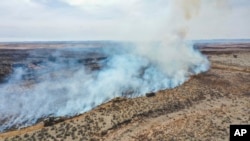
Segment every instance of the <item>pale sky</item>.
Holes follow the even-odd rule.
[[[139,39],[146,40],[152,37],[154,39],[160,38],[173,29],[172,26],[178,25],[186,30],[186,39],[209,39],[246,38],[250,39],[250,0],[228,0],[228,4],[224,0],[200,0],[203,2],[198,13],[191,20],[183,22],[177,13],[170,11],[169,1],[176,1],[174,0],[1,0],[0,5],[0,41],[25,41],[80,40],[128,40]],[[223,1],[225,5],[214,4],[214,1]],[[172,18],[169,18],[171,13]],[[169,20],[174,18],[174,20]]]

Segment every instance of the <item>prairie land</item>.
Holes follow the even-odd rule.
[[[89,112],[69,118],[50,118],[41,120],[36,125],[21,129],[11,130],[0,134],[0,140],[68,140],[122,140],[126,141],[139,140],[143,141],[150,140],[229,140],[229,126],[232,124],[250,124],[250,43],[223,43],[218,44],[197,44],[196,46],[203,54],[207,56],[211,64],[211,68],[206,72],[193,76],[181,86],[172,89],[162,90],[154,94],[131,99],[119,97],[100,105]],[[4,82],[4,77],[11,72],[11,65],[18,60],[20,65],[21,58],[27,57],[27,54],[21,53],[18,47],[12,50],[6,49],[6,45],[0,45],[0,54],[1,63],[0,78]],[[97,64],[89,63],[90,69],[98,69]],[[87,58],[81,58],[85,64],[89,61]],[[102,60],[102,56],[94,55],[94,59],[98,58]],[[23,47],[27,50],[31,47]],[[37,64],[35,58],[33,64]]]

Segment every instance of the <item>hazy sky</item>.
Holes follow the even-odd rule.
[[[42,40],[129,40],[137,38],[144,39],[152,37],[156,39],[166,33],[174,25],[180,25],[180,27],[185,28],[187,39],[202,39],[225,38],[250,38],[250,0],[229,0],[228,4],[225,0],[201,0],[202,4],[199,8],[198,14],[184,24],[182,20],[178,18],[179,14],[170,11],[169,1],[175,0],[1,0],[0,5],[0,41],[19,41]],[[219,4],[215,1],[222,1]],[[169,18],[171,14],[172,18]]]

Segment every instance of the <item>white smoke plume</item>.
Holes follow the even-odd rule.
[[[31,74],[39,81],[30,85],[21,83],[26,76],[30,74],[28,69],[18,66],[10,77],[8,83],[0,86],[1,90],[0,95],[0,120],[3,124],[0,125],[0,132],[12,127],[23,127],[34,124],[41,118],[51,116],[71,116],[85,112],[104,102],[120,96],[133,97],[143,96],[146,92],[155,92],[165,89],[173,88],[182,84],[189,79],[190,75],[194,75],[209,69],[209,63],[206,57],[192,47],[192,44],[185,43],[185,36],[188,29],[186,22],[199,13],[200,4],[199,0],[180,0],[176,1],[170,1],[166,8],[169,8],[169,14],[166,19],[166,27],[161,29],[166,29],[166,34],[154,35],[158,37],[160,41],[150,42],[142,41],[131,44],[119,43],[111,43],[107,44],[103,43],[102,47],[94,49],[68,48],[56,51],[49,59],[42,62],[37,66],[45,69],[39,69]],[[82,52],[81,56],[91,53],[106,57],[95,62],[102,68],[91,72],[87,67],[82,65],[77,58],[63,58],[65,52],[70,52],[74,54],[78,54]],[[40,50],[30,53],[31,56],[39,56]]]

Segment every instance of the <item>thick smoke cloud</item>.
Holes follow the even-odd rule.
[[[47,61],[43,62],[38,66],[47,68],[36,71],[32,74],[39,81],[34,84],[25,84],[24,79],[29,72],[25,68],[17,67],[14,73],[10,76],[9,83],[1,85],[0,104],[1,102],[0,111],[1,119],[2,123],[0,129],[2,131],[11,127],[22,127],[36,123],[39,118],[51,116],[70,116],[88,111],[96,106],[113,98],[122,96],[129,97],[135,97],[142,96],[148,92],[155,92],[164,89],[173,88],[182,84],[192,75],[208,70],[208,61],[199,52],[189,47],[183,50],[180,48],[173,49],[168,52],[164,53],[166,57],[160,59],[166,59],[163,66],[159,59],[154,60],[147,55],[140,55],[132,49],[135,47],[122,47],[117,44],[116,47],[106,47],[98,50],[98,54],[108,57],[98,62],[102,69],[95,71],[89,71],[86,67],[81,65],[76,58],[67,61],[59,59],[64,55],[59,51],[52,56],[57,60]],[[162,45],[155,45],[153,46],[161,48]],[[70,51],[77,54],[78,50]],[[157,51],[155,55],[160,54]]]
[[[185,35],[188,30],[186,22],[199,13],[200,2],[197,0],[189,0],[189,2],[194,4],[188,4],[183,0],[178,2],[174,1],[170,2],[168,6],[169,11],[169,15],[166,15],[166,27],[160,29],[166,29],[164,34],[153,34],[157,36],[159,41],[152,42],[148,42],[151,37],[156,39],[150,35],[141,37],[140,41],[129,44],[120,43],[109,45],[103,44],[102,48],[93,49],[95,53],[105,57],[97,61],[101,68],[94,71],[89,70],[86,65],[82,66],[77,58],[71,58],[63,59],[64,53],[59,50],[53,54],[48,60],[39,64],[40,67],[44,67],[46,69],[36,69],[32,74],[37,82],[33,84],[25,84],[23,80],[29,72],[27,68],[17,67],[9,78],[8,84],[1,84],[0,103],[0,113],[1,119],[0,131],[13,127],[24,127],[35,123],[41,118],[51,116],[71,116],[85,112],[102,103],[119,96],[132,97],[142,96],[148,92],[156,92],[160,90],[172,88],[179,86],[189,79],[190,76],[203,72],[209,69],[209,61],[198,51],[193,49],[192,44],[185,42]],[[67,48],[66,51],[78,54],[83,49],[73,48]],[[35,52],[31,52],[31,56],[39,55],[39,51]],[[130,31],[131,36],[134,31]],[[87,48],[84,52],[89,52]],[[82,56],[86,55],[83,52]]]

